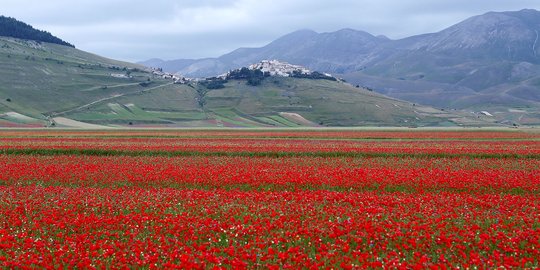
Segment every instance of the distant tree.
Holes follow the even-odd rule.
[[[264,73],[260,70],[258,69],[254,69],[256,70],[252,70],[247,82],[248,85],[256,86],[261,84],[265,77]]]
[[[212,77],[211,78],[207,78],[207,79],[201,82],[201,83],[205,88],[210,89],[220,89],[225,88],[225,86],[224,84],[228,81],[220,78]]]
[[[198,103],[198,104],[202,109],[206,104],[206,94],[208,93],[209,89],[203,88],[197,88],[196,90],[197,94],[197,98],[196,99]]]
[[[301,71],[297,70],[296,70],[292,72],[291,77],[297,78],[316,79],[322,79],[326,80],[337,81],[337,79],[331,76],[315,71],[308,74],[302,73]]]
[[[260,85],[263,80],[270,75],[268,73],[264,73],[260,70],[258,69],[252,70],[245,67],[243,67],[243,68],[235,70],[229,72],[227,79],[242,80],[247,80],[247,84],[250,85],[255,86]]]

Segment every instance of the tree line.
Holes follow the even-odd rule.
[[[71,47],[75,47],[75,46],[58,38],[54,36],[49,32],[36,29],[26,23],[22,22],[10,17],[0,16],[0,36],[4,36],[16,38],[57,44]]]

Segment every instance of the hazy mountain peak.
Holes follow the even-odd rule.
[[[390,41],[391,39],[385,35],[377,35],[376,38],[387,41]]]
[[[165,62],[165,60],[158,58],[154,58],[139,62],[139,64],[145,65],[151,67],[156,67],[161,64]]]
[[[501,12],[504,14],[518,16],[540,16],[540,11],[533,9],[523,9],[518,11],[513,11]],[[496,12],[489,12],[492,13],[498,13]]]
[[[311,29],[299,29],[283,36],[283,37],[297,35],[314,35],[318,34],[317,32]]]
[[[277,39],[269,44],[269,46],[273,44],[275,45],[278,44],[287,44],[293,42],[301,42],[305,40],[310,39],[318,35],[318,33],[312,30],[305,29],[303,30],[299,30],[285,35]]]
[[[350,33],[366,35],[374,37],[371,33],[365,31],[349,28],[344,28],[334,32],[332,33],[338,33],[336,34],[343,33]]]
[[[378,38],[367,32],[359,30],[357,30],[349,28],[345,28],[334,32],[331,32],[319,34],[321,36],[333,36],[339,38],[346,38],[353,39],[359,41],[374,41],[378,39]]]
[[[535,24],[537,29],[540,22],[540,11],[539,11],[532,9],[522,9],[524,10],[509,12],[502,13],[508,16],[517,18],[523,22],[524,23],[530,26],[535,26]]]
[[[409,42],[410,49],[421,50],[432,52],[447,52],[455,50],[461,51],[460,55],[466,54],[478,58],[486,58],[503,59],[535,62],[540,60],[536,57],[539,52],[539,46],[535,46],[540,30],[540,12],[533,10],[523,10],[512,12],[491,12],[481,15],[472,17],[437,33],[413,37],[405,39],[405,43]]]
[[[350,28],[344,28],[339,30],[338,30],[334,32],[328,32],[331,34],[360,34],[364,35],[373,36],[370,33],[363,31]]]

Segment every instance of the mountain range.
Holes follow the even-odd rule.
[[[190,77],[202,77],[213,76],[266,59],[275,59],[305,66],[313,70],[330,73],[343,78],[354,85],[362,86],[391,97],[447,109],[461,109],[475,111],[488,111],[504,121],[525,124],[540,124],[540,11],[527,9],[512,12],[491,12],[470,18],[439,32],[414,36],[396,40],[351,29],[344,29],[329,33],[319,33],[309,30],[300,30],[284,36],[261,48],[241,48],[217,58],[172,60],[168,61],[153,59],[140,63],[152,67],[160,67],[167,71]]]

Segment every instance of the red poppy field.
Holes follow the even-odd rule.
[[[0,268],[224,268],[439,268],[535,268],[540,266],[540,133],[519,131],[315,130],[282,131],[276,130],[55,131],[2,130],[0,134]]]

